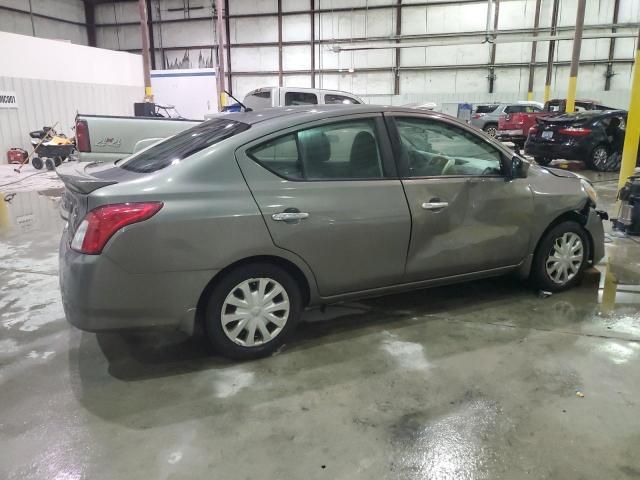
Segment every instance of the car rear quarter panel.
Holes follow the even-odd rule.
[[[238,261],[254,256],[274,256],[283,258],[295,264],[304,274],[311,288],[316,285],[311,272],[299,257],[274,245],[258,208],[235,160],[234,153],[233,143],[197,153],[183,163],[171,166],[148,176],[142,180],[113,185],[96,191],[90,197],[90,209],[106,203],[145,201],[164,201],[164,207],[151,219],[122,229],[111,238],[102,253],[128,273],[138,274],[197,271],[217,272]]]

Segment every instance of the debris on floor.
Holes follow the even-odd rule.
[[[585,397],[584,393],[578,390],[577,392],[576,390],[576,396],[580,398],[584,398]]]
[[[541,298],[547,298],[551,296],[552,296],[553,293],[549,291],[540,290],[538,293],[538,297]]]

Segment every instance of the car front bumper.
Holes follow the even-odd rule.
[[[605,254],[604,243],[604,238],[603,215],[592,208],[590,208],[586,223],[585,228],[590,234],[592,241],[592,255],[593,265],[595,265],[601,261]]]
[[[172,326],[191,332],[195,318],[195,311],[201,294],[209,282],[217,272],[208,270],[184,272],[129,273],[103,253],[99,255],[85,255],[70,249],[68,229],[64,229],[59,250],[59,278],[63,304],[67,320],[77,328],[87,331],[102,331],[159,326]]]

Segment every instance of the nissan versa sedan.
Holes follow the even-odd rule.
[[[437,113],[392,107],[347,105],[285,108],[225,115],[198,125],[120,161],[97,164],[71,163],[57,169],[66,186],[62,210],[68,221],[60,243],[60,281],[65,312],[71,324],[88,331],[169,325],[192,331],[198,321],[219,353],[238,360],[270,354],[287,340],[305,308],[338,301],[514,273],[545,290],[562,291],[579,282],[585,268],[603,257],[603,228],[592,185],[572,173],[533,166],[481,132],[450,117]]]

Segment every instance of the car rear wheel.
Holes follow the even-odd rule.
[[[293,278],[286,271],[275,265],[266,263],[241,266],[225,275],[213,290],[206,312],[205,327],[208,339],[216,350],[225,357],[242,360],[262,357],[271,354],[283,344],[298,322],[302,311],[302,300],[300,289]]]
[[[549,163],[553,160],[551,158],[545,157],[534,157],[535,162],[539,165],[545,166],[550,164]]]
[[[608,148],[604,145],[597,145],[591,153],[590,161],[590,165],[594,170],[601,171],[617,171],[620,167],[620,161],[621,157],[618,155],[609,155]]]
[[[497,125],[495,124],[488,124],[483,127],[483,131],[492,137],[496,137],[497,133]]]
[[[573,286],[581,280],[589,258],[589,244],[587,234],[581,225],[573,221],[566,221],[557,225],[547,232],[540,241],[534,257],[531,274],[531,279],[534,285],[540,289],[555,292],[563,291]]]

